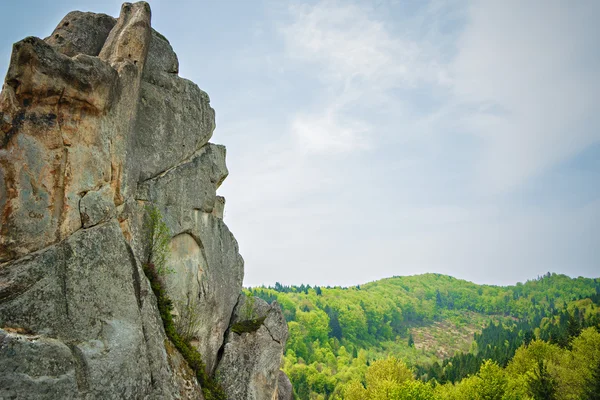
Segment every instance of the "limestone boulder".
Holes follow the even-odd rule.
[[[51,400],[59,398],[66,399],[80,399],[79,395],[75,361],[71,349],[64,343],[59,340],[26,333],[25,331],[8,328],[0,329],[0,389],[0,397],[8,399],[32,399]]]
[[[69,57],[56,51],[51,45],[37,38],[27,38],[14,45],[10,64],[0,100],[0,120],[5,121],[0,137],[0,166],[3,171],[0,183],[1,210],[0,225],[0,262],[17,258],[61,240],[81,228],[79,202],[83,194],[108,184],[112,187],[117,202],[121,201],[122,176],[126,150],[126,140],[131,124],[131,101],[136,102],[141,76],[135,79],[136,66],[129,63],[118,71],[99,58],[83,54]],[[149,25],[146,36],[136,24],[134,33],[149,37]],[[140,56],[145,56],[145,51],[141,50]]]
[[[148,81],[161,74],[162,73],[177,74],[179,71],[179,65],[178,58],[171,45],[167,39],[157,31],[153,30],[148,54],[143,74],[143,80]]]
[[[225,334],[240,292],[242,288],[243,274],[243,260],[239,253],[237,242],[221,219],[211,214],[195,210],[193,214],[195,219],[194,224],[189,232],[182,232],[173,237],[170,244],[170,254],[166,267],[173,272],[167,274],[164,278],[167,291],[175,306],[176,320],[188,331],[194,345],[200,351],[208,373],[212,374],[215,369],[219,350],[222,346]]]
[[[279,371],[278,386],[278,400],[293,400],[293,388],[289,378],[283,371]]]
[[[170,244],[170,256],[167,263],[167,269],[173,272],[164,277],[168,293],[174,304],[180,323],[190,334],[203,357],[208,373],[214,372],[218,352],[222,345],[225,333],[242,287],[243,275],[243,260],[239,253],[237,242],[222,219],[222,200],[217,200],[216,191],[228,173],[225,163],[225,147],[206,143],[191,159],[172,168],[154,178],[140,183],[136,199],[159,209],[164,221],[173,237]],[[221,209],[220,215],[214,213],[215,205]],[[149,233],[138,233],[137,236],[147,237]],[[143,249],[140,258],[146,257]],[[136,231],[144,231],[138,227]]]
[[[174,233],[191,229],[196,222],[195,216],[197,212],[212,213],[217,200],[216,191],[228,174],[227,168],[225,164],[225,147],[208,143],[196,152],[191,159],[172,168],[154,178],[144,181],[138,186],[137,199],[151,202],[164,207],[166,217],[171,224]]]
[[[110,398],[122,393],[128,397],[133,397],[133,393],[150,393],[151,383],[144,335],[133,276],[135,267],[117,223],[113,222],[77,232],[64,241],[2,270],[2,281],[9,283],[1,291],[0,316],[3,327],[11,327],[47,339],[56,348],[68,348],[71,354],[69,364],[74,369],[78,391],[93,394],[95,398]],[[21,367],[20,375],[34,379],[42,386],[45,382],[44,376],[50,379],[52,374],[40,376],[37,364],[51,363],[40,353],[38,361]]]
[[[160,73],[147,80],[142,81],[139,111],[133,145],[139,169],[139,180],[143,181],[154,177],[185,161],[207,143],[215,128],[215,116],[214,111],[210,106],[210,100],[207,94],[201,90],[192,82],[174,75],[175,74]]]
[[[81,216],[82,226],[86,228],[96,225],[109,219],[115,214],[114,199],[114,194],[109,185],[107,185],[100,189],[88,192],[81,198],[79,206],[79,212]]]
[[[73,11],[66,15],[57,26],[50,36],[44,39],[49,44],[61,53],[71,57],[80,54],[84,54],[92,56],[97,56],[101,51],[110,32],[115,25],[117,20],[114,18],[105,14],[99,14],[88,12]]]
[[[244,400],[271,400],[278,397],[281,360],[288,334],[286,321],[278,304],[274,302],[270,305],[260,298],[249,298],[242,294],[235,309],[216,372],[223,387],[229,398]]]

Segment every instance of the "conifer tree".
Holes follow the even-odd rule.
[[[556,400],[556,384],[554,380],[547,370],[547,367],[543,360],[539,360],[537,367],[528,381],[528,386],[530,394],[536,400]]]

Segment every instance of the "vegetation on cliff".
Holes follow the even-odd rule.
[[[148,261],[143,264],[143,270],[150,283],[153,292],[156,297],[159,311],[167,337],[183,357],[195,374],[197,379],[200,384],[205,400],[226,400],[225,392],[216,381],[205,372],[206,368],[200,353],[191,343],[192,335],[189,329],[189,324],[181,323],[185,316],[180,316],[176,324],[173,317],[173,303],[166,293],[162,278],[165,274],[175,272],[167,267],[167,261],[169,253],[169,243],[171,235],[168,228],[164,222],[160,211],[155,206],[150,206],[146,209],[148,216],[146,228],[148,233],[149,250]]]
[[[156,297],[159,311],[167,337],[183,357],[194,372],[202,388],[203,394],[206,400],[225,400],[226,397],[222,389],[216,381],[205,372],[205,365],[200,354],[196,348],[192,346],[189,339],[185,339],[177,330],[172,314],[173,308],[172,302],[166,294],[162,284],[160,275],[153,263],[145,263],[143,267],[145,273],[150,282],[153,291]]]

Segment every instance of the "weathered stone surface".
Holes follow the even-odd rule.
[[[115,66],[126,61],[135,65],[142,71],[150,45],[151,33],[150,20],[151,22],[151,13],[149,4],[145,2],[138,2],[136,3],[124,3],[121,8],[121,12],[116,24],[109,34],[99,55],[100,59],[107,61],[110,65]]]
[[[152,179],[146,181],[141,184],[136,197],[159,207],[164,218],[174,237],[171,243],[171,256],[168,262],[168,267],[176,272],[165,277],[169,294],[174,302],[177,314],[181,315],[181,308],[193,304],[197,321],[194,330],[195,344],[199,348],[209,373],[214,371],[217,355],[242,286],[243,274],[243,260],[239,254],[237,242],[220,218],[212,214],[216,201],[216,190],[228,173],[225,164],[225,147],[207,143],[189,160]]]
[[[8,267],[2,268],[2,281],[8,283],[0,293],[0,314],[3,326],[14,327],[65,343],[73,354],[71,362],[75,367],[79,382],[77,390],[93,394],[97,398],[118,397],[119,392],[131,398],[134,393],[148,393],[150,386],[150,373],[146,359],[145,341],[132,272],[134,265],[117,223],[112,222],[75,233],[63,242]],[[34,362],[29,373],[24,365],[22,373],[31,376],[38,374]],[[42,358],[39,362],[47,362]]]
[[[160,73],[142,82],[138,117],[133,146],[136,150],[137,164],[139,168],[139,180],[146,180],[153,177],[186,160],[208,142],[215,128],[214,111],[210,106],[210,101],[208,95],[191,82],[172,74]]]
[[[194,304],[194,316],[197,321],[193,329],[194,345],[200,350],[208,372],[213,373],[216,366],[217,355],[220,348],[239,294],[242,288],[243,272],[243,260],[239,253],[237,242],[223,221],[211,214],[196,210],[191,210],[194,220],[187,233],[178,233],[171,242],[172,251],[166,266],[176,272],[165,276],[166,287],[176,307],[177,314],[181,315],[181,308],[185,305]],[[177,233],[180,226],[168,218],[169,214],[168,207],[163,213],[173,232]]]
[[[226,202],[225,198],[221,196],[216,196],[215,201],[215,203],[213,207],[213,215],[217,217],[218,218],[223,219],[224,217],[225,202]]]
[[[70,348],[59,340],[27,334],[20,334],[8,328],[6,330],[0,329],[0,390],[0,397],[4,399],[42,399],[46,400],[63,399],[78,399],[77,378],[75,370],[75,363]]]
[[[293,400],[293,388],[289,378],[283,371],[279,371],[278,386],[278,400]]]
[[[176,224],[184,229],[190,229],[194,223],[194,210],[210,213],[212,212],[216,201],[216,191],[228,174],[225,162],[225,147],[208,143],[200,149],[190,160],[179,165],[154,178],[140,184],[136,197],[141,200],[150,201],[156,204],[168,206],[168,213],[170,218],[176,218]]]
[[[147,352],[147,357],[151,374],[152,387],[151,398],[156,400],[169,399],[183,399],[204,400],[202,392],[195,375],[183,358],[165,336],[163,329],[163,323],[159,315],[156,300],[147,280],[138,264],[138,272],[134,275],[140,283],[140,309]]]
[[[169,365],[172,371],[172,387],[162,395],[157,394],[155,398],[159,399],[166,398],[171,396],[175,398],[195,400],[204,400],[204,397],[194,372],[188,365],[184,359],[169,341],[165,340],[164,345],[168,355]]]
[[[96,57],[81,54],[71,58],[59,53],[41,39],[28,38],[15,45],[0,102],[2,120],[10,120],[0,139],[0,165],[4,171],[0,185],[0,191],[3,195],[0,225],[0,262],[19,257],[63,239],[81,227],[81,218],[79,214],[79,201],[82,194],[110,182],[114,191],[119,194],[122,185],[120,181],[125,149],[124,137],[132,123],[131,116],[121,110],[131,110],[131,101],[137,99],[140,77],[137,84],[123,73],[120,78],[116,71]]]
[[[173,74],[177,74],[179,71],[179,64],[178,59],[169,42],[166,38],[156,31],[152,29],[152,34],[149,51],[147,56],[146,65],[144,69],[144,77],[143,79],[147,81],[153,77],[163,72]]]
[[[81,198],[79,208],[83,227],[86,228],[93,226],[105,221],[113,216],[115,211],[114,203],[113,199],[114,195],[109,185],[107,185],[96,191],[91,191],[87,193]]]
[[[224,147],[208,143],[215,126],[208,95],[191,82],[177,76],[179,62],[169,42],[150,27],[150,9],[147,3],[124,4],[118,20],[101,14],[74,12],[67,15],[47,40],[30,37],[16,44],[0,99],[0,398],[131,399],[203,399],[202,392],[192,370],[166,337],[155,297],[140,265],[149,258],[147,209],[157,207],[172,234],[168,267],[176,272],[162,277],[168,293],[175,303],[175,319],[181,330],[187,314],[194,317],[188,333],[202,355],[208,373],[215,373],[221,350],[225,350],[218,369],[232,380],[240,367],[227,362],[237,359],[236,352],[259,359],[243,373],[242,391],[251,397],[230,398],[274,398],[277,394],[277,373],[288,330],[278,307],[256,301],[251,310],[262,318],[256,332],[240,335],[231,332],[223,345],[242,286],[243,264],[236,241],[222,219],[225,200],[215,194],[227,174]],[[232,320],[241,318],[238,309]]]
[[[97,56],[100,52],[110,32],[116,23],[116,19],[107,15],[88,12],[73,11],[66,15],[57,26],[50,36],[44,39],[49,44],[61,53],[71,57],[80,54],[86,54],[92,56]]]
[[[109,109],[115,91],[116,77],[116,72],[96,57],[91,57],[83,54],[70,58],[58,52],[52,47],[41,39],[33,37],[29,37],[13,45],[11,60],[5,81],[6,85],[2,90],[9,90],[4,94],[3,103],[10,102],[15,104],[2,104],[4,110],[12,108],[15,112],[19,107],[51,106],[55,107],[59,106],[63,107],[70,106],[75,110],[69,110],[70,114],[81,109],[94,114],[102,114]],[[44,121],[29,121],[33,123]]]
[[[223,352],[216,372],[229,399],[270,400],[277,398],[278,392],[280,365],[288,333],[287,326],[282,312],[276,301],[270,305],[258,298],[249,299],[242,295],[235,309],[230,328],[224,345]]]

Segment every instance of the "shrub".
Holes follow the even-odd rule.
[[[167,267],[167,262],[170,252],[170,246],[171,234],[170,230],[164,221],[160,211],[155,205],[146,206],[147,217],[145,221],[146,225],[145,229],[148,235],[149,248],[147,264],[153,264],[158,275],[163,275],[167,273],[172,273],[175,271]]]
[[[205,400],[226,400],[225,393],[219,384],[205,372],[205,365],[202,360],[201,354],[190,344],[189,340],[185,340],[177,331],[172,315],[173,303],[167,295],[162,284],[160,275],[153,263],[147,263],[142,266],[145,273],[150,282],[153,291],[157,299],[157,303],[160,315],[162,320],[166,335],[184,358],[190,367],[195,373],[197,379],[201,386]]]
[[[179,335],[186,341],[191,341],[193,338],[195,333],[199,327],[201,322],[201,316],[199,312],[199,298],[196,296],[192,296],[192,298],[188,298],[187,302],[177,302],[177,308],[179,315],[175,322],[175,328]]]

